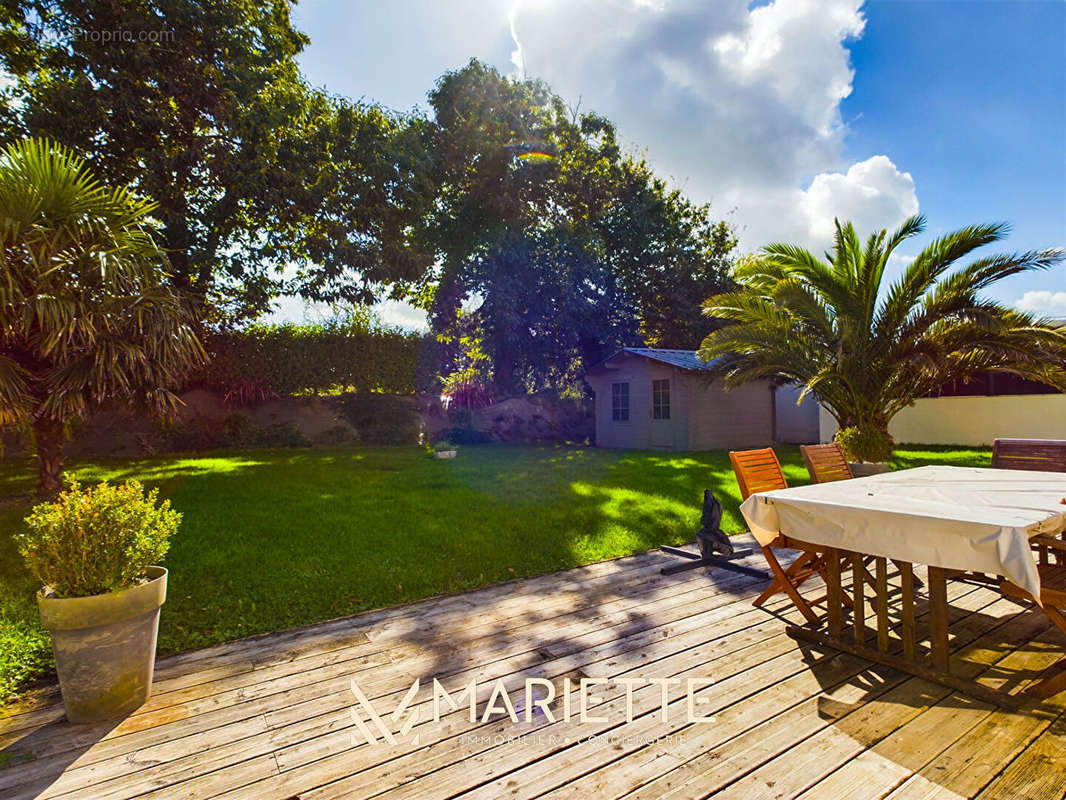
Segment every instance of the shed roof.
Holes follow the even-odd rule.
[[[714,361],[709,362],[701,359],[696,350],[625,347],[610,356],[592,367],[590,371],[604,365],[621,354],[626,353],[639,356],[671,365],[683,369],[693,371],[708,371],[714,367]]]

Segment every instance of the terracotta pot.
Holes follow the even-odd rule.
[[[166,596],[167,570],[157,566],[147,568],[147,582],[125,590],[87,597],[57,598],[38,592],[38,604],[42,626],[50,632],[63,701],[69,721],[77,723],[113,719],[127,715],[143,704],[149,697],[153,675],[160,610]]]

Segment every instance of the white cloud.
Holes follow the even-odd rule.
[[[426,312],[405,302],[390,300],[386,300],[375,305],[374,309],[385,323],[412,330],[428,330],[428,324]]]
[[[1015,304],[1018,309],[1041,316],[1066,317],[1066,291],[1031,290],[1025,292]]]
[[[816,246],[827,246],[835,231],[834,218],[852,220],[861,236],[875,229],[895,227],[906,218],[918,212],[918,202],[913,179],[909,173],[899,171],[889,158],[883,155],[876,155],[862,162],[854,164],[844,173],[821,173],[815,177],[808,189],[802,192],[797,207],[802,216],[808,237],[813,238]]]
[[[334,317],[334,310],[330,304],[310,302],[294,296],[281,296],[273,301],[274,311],[261,317],[259,321],[267,323],[280,323],[287,322],[308,323],[321,322]],[[374,305],[374,310],[385,324],[400,327],[408,330],[423,331],[428,329],[427,317],[425,312],[405,302],[390,300],[385,300]]]
[[[778,0],[751,10],[745,0],[663,0],[655,4],[633,0],[519,0],[509,13],[528,74],[542,77],[569,101],[605,114],[617,123],[624,140],[645,149],[649,160],[695,200],[714,202],[715,214],[728,215],[737,225],[743,249],[752,249],[770,241],[796,240],[813,247],[824,247],[832,230],[833,215],[854,220],[863,236],[873,228],[893,227],[919,207],[913,179],[883,154],[850,165],[842,157],[845,127],[839,103],[850,94],[854,75],[845,43],[863,34],[862,0]]]
[[[891,228],[919,209],[914,179],[886,154],[863,153],[856,164],[844,158],[845,125],[840,103],[852,92],[854,73],[846,43],[863,35],[866,24],[861,0],[775,0],[752,9],[748,0],[512,0],[502,3],[463,0],[460,15],[453,4],[426,4],[418,14],[416,28],[403,21],[402,36],[428,42],[389,71],[406,76],[408,59],[417,62],[419,87],[425,86],[424,73],[460,66],[469,55],[488,60],[506,72],[522,72],[545,80],[572,105],[604,114],[617,124],[622,141],[645,154],[659,173],[670,178],[693,200],[713,203],[712,213],[735,223],[744,251],[775,241],[796,241],[819,251],[830,243],[834,215],[854,221],[862,237],[881,227]],[[384,305],[381,314],[391,321],[416,326],[418,312]],[[389,11],[376,18],[380,36],[401,34],[384,28],[404,18],[403,12]],[[333,19],[312,37],[327,42],[344,26]],[[324,62],[315,68],[341,69],[328,48],[319,51]],[[392,96],[360,82],[358,89],[389,103]],[[345,62],[344,74],[360,74]],[[379,60],[386,56],[370,48]]]

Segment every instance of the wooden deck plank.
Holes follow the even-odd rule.
[[[375,612],[160,660],[153,703],[115,727],[78,728],[57,722],[55,702],[0,719],[0,744],[9,763],[0,767],[0,797],[123,800],[153,796],[261,800],[356,798],[479,798],[700,797],[719,792],[723,797],[866,796],[919,797],[1062,797],[1060,761],[1066,756],[1066,695],[1012,712],[989,708],[941,687],[850,656],[801,649],[784,634],[785,623],[803,621],[786,597],[757,610],[749,605],[762,586],[748,577],[720,571],[660,577],[664,556],[647,554]],[[624,721],[624,688],[605,686],[590,712],[608,714],[605,722],[579,726],[540,719],[516,726],[505,718],[470,722],[463,709],[419,724],[420,744],[370,745],[353,736],[351,677],[381,709],[391,708],[415,677],[439,676],[452,691],[476,675],[482,702],[491,690],[486,681],[542,676],[559,687],[563,677],[708,676],[716,682],[697,691],[715,724],[690,724],[684,719],[685,693],[679,685],[667,690],[670,723],[661,722],[658,686],[635,689],[633,721]],[[989,685],[1029,680],[1064,647],[1039,615],[1023,612],[987,588],[950,582],[952,670],[981,672]],[[879,646],[902,647],[893,635],[914,622],[874,605]],[[597,741],[565,743],[542,735],[568,732],[573,740],[597,732]],[[898,585],[910,576],[887,575],[879,563],[875,579]],[[927,617],[926,599],[915,591],[915,617]],[[816,579],[803,594],[814,598],[826,590]],[[506,741],[519,732],[543,738]],[[423,692],[416,706],[425,711],[431,703]]]
[[[745,760],[747,770],[757,765],[753,754],[768,746],[767,754],[775,753],[775,743],[783,735],[789,747],[828,723],[818,713],[819,695],[833,695],[833,707],[866,701],[875,693],[887,691],[892,685],[885,676],[895,674],[883,669],[871,670],[868,662],[848,656],[829,655],[828,662],[836,670],[843,664],[850,667],[836,683],[818,674],[818,682],[809,686],[808,691],[792,698],[803,707],[797,716],[787,711],[790,705],[779,698],[764,709],[747,702],[716,716],[716,723],[705,732],[688,729],[695,737],[681,746],[652,746],[622,761],[610,764],[584,779],[566,787],[551,796],[578,797],[588,786],[596,786],[597,796],[614,797],[632,791],[656,776],[643,774],[644,770],[627,766],[629,761],[650,762],[663,758],[667,763],[672,759],[687,764],[682,771],[673,775],[664,775],[638,793],[639,796],[655,797],[673,787],[685,786],[693,775],[707,775],[708,764],[728,764],[730,760],[722,745]],[[747,743],[736,746],[727,743],[753,728],[761,732],[755,738],[766,737],[753,749]],[[738,773],[731,764],[718,773],[722,781],[734,780]],[[822,658],[812,670],[805,670],[799,677],[810,677],[812,672],[827,671]],[[769,700],[784,688],[785,684],[769,688]],[[988,600],[975,598],[974,611],[980,610]],[[658,762],[660,773],[669,773],[666,763]],[[986,626],[976,626],[972,632],[976,637]],[[797,717],[806,721],[802,724],[796,724]],[[686,796],[686,788],[680,791],[679,796]],[[701,786],[700,791],[709,790],[707,786]],[[965,598],[957,598],[963,606]]]
[[[1066,762],[1066,717],[1060,716],[1031,744],[985,789],[977,797],[981,800],[1013,800],[1024,797],[1028,800],[1061,800],[1066,792],[1066,779],[1063,766]]]
[[[729,791],[749,798],[791,798],[809,790],[843,763],[875,745],[885,736],[918,716],[951,693],[951,689],[906,675],[906,680],[865,703],[859,708],[847,711],[821,730],[729,786]],[[958,674],[972,678],[1005,657],[1001,644],[1004,637],[1012,637],[1011,642],[1020,644],[1044,628],[1040,620],[1014,617],[993,628],[992,632],[962,649],[968,660],[955,663]],[[960,632],[965,625],[956,625],[955,632]],[[1006,600],[1001,605],[1010,606]]]
[[[610,763],[630,753],[641,751],[640,739],[636,738],[627,746],[606,742],[594,749],[585,747],[578,760],[566,753],[567,767],[557,764],[554,756],[542,759],[526,770],[525,786],[542,788],[564,786],[560,796],[579,797],[584,793],[588,796],[606,796],[606,786],[616,774],[624,774],[627,769],[623,764]],[[667,729],[656,719],[648,717],[643,728],[626,725],[618,729],[618,736],[638,737],[655,734],[657,727],[662,735],[685,731],[702,741],[732,729],[729,724],[722,725],[722,714],[716,714],[716,721],[709,731],[702,731],[699,726],[689,726],[682,721]],[[738,678],[756,692],[743,700],[741,719],[748,719],[749,710],[761,707],[764,692],[769,691],[770,704],[765,711],[765,716],[756,722],[763,722],[788,705],[782,702],[781,687],[750,673]],[[798,651],[793,654],[802,666],[797,676],[800,680],[783,680],[796,693],[795,701],[819,692],[819,684],[813,680],[812,673],[826,668],[820,663],[812,670],[804,653]],[[835,676],[829,683],[840,682],[864,670],[868,665],[860,660],[831,657],[826,679]],[[511,784],[516,776],[511,774],[471,796],[488,797],[495,791],[502,791],[502,783]],[[571,781],[598,768],[607,775],[599,778]],[[708,691],[718,705],[721,686],[717,685]],[[602,764],[610,764],[604,768],[595,762],[598,755]],[[836,674],[843,668],[845,675]],[[806,694],[798,688],[806,687]]]
[[[348,711],[352,701],[351,694],[346,691],[334,699],[333,713],[316,721],[318,727],[325,730],[299,732],[291,717],[271,720],[272,727],[284,726],[284,737],[272,736],[269,743],[276,747],[275,753],[282,768],[298,767],[304,762],[342,751],[350,751],[352,726]],[[580,650],[564,659],[557,659],[532,668],[519,664],[510,666],[526,675],[557,677],[585,666],[591,656],[603,659],[608,666],[630,662],[645,663],[651,659],[654,648],[631,651],[620,650],[617,641],[603,646],[598,653],[596,649]],[[682,647],[691,646],[715,637],[719,632],[725,635],[746,623],[734,611],[720,615],[720,631],[706,625],[697,628],[691,641],[686,641],[684,636],[673,637],[634,635],[631,642],[636,645],[649,638],[665,654]],[[352,756],[347,756],[338,762],[342,769],[350,771],[353,766]],[[745,645],[742,637],[730,636],[726,643],[731,647]],[[363,747],[364,756],[369,750],[371,758],[379,758],[379,751]],[[496,673],[486,673],[480,669],[482,679],[497,677]],[[756,634],[760,638],[774,635],[775,630]],[[750,619],[761,616],[753,609],[748,609]],[[320,739],[313,739],[312,734],[327,733]],[[457,679],[461,685],[469,676],[463,675]],[[284,748],[291,738],[293,747]],[[288,797],[291,792],[287,789],[281,794]],[[262,793],[257,786],[255,792],[258,797]],[[482,690],[483,699],[487,693],[488,688]],[[302,744],[301,739],[313,740]]]
[[[743,679],[738,685],[745,687],[752,686],[746,691],[756,691],[766,683],[774,683],[760,677],[757,667],[744,674]],[[454,787],[463,785],[456,776],[446,772],[433,771],[432,777],[434,781],[443,781]],[[494,750],[484,759],[491,765],[486,769],[499,769],[504,762],[499,758],[499,751]],[[552,780],[565,778],[566,774],[549,758],[543,763],[551,768]],[[806,663],[800,660],[800,654],[796,651],[792,669],[782,674],[788,675],[797,671],[806,672]],[[793,608],[787,599],[782,598],[780,602],[784,603],[784,610],[796,620],[799,620],[798,612]],[[342,786],[336,787],[342,789],[345,793],[354,789],[355,780],[350,781],[344,781]],[[539,777],[533,782],[541,791],[550,784],[545,782],[544,778]],[[768,618],[767,622],[777,633],[781,630],[779,621]],[[714,687],[714,695],[721,695],[724,691],[721,686],[726,685],[720,682]],[[460,772],[467,772],[468,768],[462,764],[457,763],[451,768]],[[474,773],[483,776],[486,768],[479,765],[474,768]],[[764,658],[767,654],[764,649],[761,654]],[[815,592],[820,591],[820,589],[812,589],[808,591]],[[520,760],[522,754],[520,752],[516,754]],[[515,777],[510,775],[508,783]],[[438,765],[433,764],[435,771]],[[968,590],[960,589],[961,593]],[[722,698],[716,696],[716,700]],[[420,765],[414,765],[417,769]],[[730,664],[731,668],[736,665]],[[766,647],[765,642],[762,647]],[[772,655],[773,651],[768,654]]]
[[[641,798],[702,796],[721,792],[723,797],[765,797],[794,796],[805,789],[818,777],[818,759],[831,758],[836,750],[846,756],[865,746],[876,734],[876,730],[865,731],[859,715],[870,703],[881,700],[883,705],[905,715],[921,713],[925,690],[934,693],[946,689],[880,666],[863,674],[865,681],[856,681],[830,694],[812,698],[805,707],[757,726],[721,746],[702,753],[699,757],[647,784],[631,796]],[[874,796],[863,791],[861,797]],[[851,736],[857,732],[858,742]]]
[[[530,621],[529,596],[552,588],[549,598],[541,598],[536,610],[558,615],[579,611],[615,592],[619,599],[663,590],[673,592],[696,587],[702,575],[694,573],[672,579],[648,572],[666,561],[663,556],[649,553],[632,557],[635,563],[625,567],[615,566],[627,559],[597,563],[549,576],[513,581],[464,594],[450,595],[424,602],[418,613],[411,614],[412,604],[396,606],[275,634],[265,634],[160,659],[156,667],[151,703],[170,691],[212,681],[199,681],[198,677],[216,670],[235,675],[248,671],[367,645],[371,637],[385,641],[406,637],[414,639],[430,637],[435,629],[445,628],[449,635],[485,624],[478,613],[491,606],[494,619],[512,618]],[[9,733],[62,717],[62,709],[55,702],[49,707],[0,712],[0,747]],[[590,597],[589,582],[596,586],[596,594]],[[51,699],[58,702],[58,691],[52,691]],[[729,580],[740,580],[734,573],[728,573]],[[363,647],[369,653],[382,647]]]
[[[626,707],[623,695],[605,694],[609,701],[592,706],[596,716],[607,716],[608,722],[589,725],[558,723],[537,728],[536,733],[559,738],[557,749],[567,748],[548,759],[548,747],[541,753],[530,753],[523,743],[495,746],[491,739],[478,749],[454,747],[450,756],[451,763],[440,764],[427,776],[416,759],[407,759],[407,771],[398,773],[402,783],[388,789],[388,797],[407,798],[439,796],[447,786],[449,791],[475,786],[488,778],[501,774],[505,787],[493,784],[473,796],[499,797],[518,787],[529,787],[536,792],[554,784],[542,781],[545,772],[551,776],[551,781],[564,780],[574,767],[574,760],[587,754],[587,745],[567,747],[565,741],[594,735],[603,736],[625,719]],[[784,641],[778,643],[786,652],[777,653],[773,647],[743,653],[744,657],[718,669],[733,673],[714,685],[714,692],[702,691],[712,702],[700,710],[704,713],[714,713],[723,705],[745,701],[756,687],[748,679],[765,681],[773,685],[785,676],[808,672],[805,664],[795,658]],[[624,726],[638,736],[664,726],[660,716],[661,698],[657,687],[641,687],[633,692],[634,723]],[[675,664],[656,671],[656,676],[680,678],[705,676],[708,662],[691,664],[682,672],[674,672]],[[682,714],[686,700],[682,689],[676,688],[668,694],[670,714],[676,719]],[[345,780],[339,784],[325,786],[307,797],[329,797],[340,788],[346,796],[355,786],[355,781]],[[380,793],[373,791],[354,795],[369,797]],[[594,752],[591,758],[598,760],[603,756]],[[367,787],[380,788],[378,781]],[[765,655],[775,655],[769,661]]]
[[[873,747],[846,762],[830,776],[816,785],[806,800],[813,800],[822,795],[846,796],[862,787],[866,791],[889,795],[913,775],[935,776],[936,783],[944,790],[941,796],[977,794],[996,774],[997,769],[1010,762],[1060,713],[1066,711],[1066,694],[1041,703],[1030,702],[1017,713],[1008,712],[953,692],[932,706],[929,710],[884,738]],[[1048,637],[1058,639],[1059,633],[1048,625],[1031,643],[1009,653],[981,681],[991,686],[1002,685],[1008,675],[1033,675],[1057,658],[1055,650],[1038,646]],[[1036,627],[1044,620],[1032,613],[1023,623]],[[1030,684],[1032,679],[1022,682],[1018,689]]]
[[[106,741],[103,748],[95,748],[96,755],[104,750],[122,771],[129,772],[124,756],[133,750],[150,755],[152,743],[161,741],[169,746],[176,735],[181,737],[178,743],[195,754],[203,749],[195,736],[180,736],[191,720],[204,722],[198,717],[188,717],[159,726],[171,729],[171,735],[160,739],[156,728],[121,737],[125,742]],[[715,609],[737,602],[727,595],[721,603],[705,602],[717,592],[713,587],[705,587],[690,598],[686,595],[667,597],[650,607],[661,624],[670,624],[673,630],[685,626],[684,619],[701,615],[705,618],[692,624],[703,626],[715,619]],[[309,698],[301,694],[302,686],[237,703],[249,721],[245,730],[259,734],[261,715],[274,727],[291,725],[302,717],[284,717],[284,709],[306,703]],[[580,653],[599,643],[608,650],[617,649],[617,643],[625,639],[624,632],[606,626],[604,617],[594,617],[578,623],[572,639],[566,640],[566,628],[552,627],[553,644],[560,656],[569,650]],[[376,698],[404,692],[421,667],[431,666],[431,660],[407,657],[402,670],[390,669],[379,677],[361,682],[370,697]],[[348,674],[315,683],[310,673],[294,677],[315,688],[333,702],[330,707],[345,715],[352,699],[348,690]],[[491,668],[495,662],[489,649],[483,648],[479,651],[455,655],[459,666],[477,665],[479,669]],[[520,655],[510,663],[510,670],[529,669],[531,660]],[[290,678],[263,685],[275,690]],[[215,726],[209,725],[204,731],[208,740],[214,736]],[[670,629],[663,629],[656,638],[668,641]],[[736,616],[735,612],[726,610],[717,615],[722,619]],[[219,711],[208,711],[200,717],[219,717]],[[239,736],[233,725],[228,727],[228,736]],[[77,786],[76,770],[71,770],[72,785]],[[77,766],[93,763],[87,755]],[[545,659],[538,655],[532,663],[541,663]],[[754,619],[759,614],[745,605]],[[273,746],[282,746],[284,742],[273,741]],[[753,589],[744,595],[750,600]],[[528,652],[527,646],[514,648]]]
[[[451,651],[464,642],[442,629],[437,637],[414,643],[402,642],[384,650],[371,642],[291,664],[286,662],[278,667],[267,667],[209,685],[155,695],[145,705],[106,736],[108,740],[155,727],[162,722],[180,723],[188,728],[190,719],[204,713],[217,713],[234,705],[251,715],[278,708],[275,701],[267,701],[254,708],[248,704],[249,700],[283,694],[290,685],[307,686],[329,679],[330,674],[342,675],[377,664],[410,663],[419,646],[430,652],[446,648]],[[660,586],[650,593],[636,593],[601,606],[597,611],[611,610],[614,614],[590,615],[586,606],[546,619],[530,614],[514,618],[495,619],[492,614],[482,614],[481,636],[501,637],[510,632],[523,634],[514,649],[522,651],[521,642],[545,638],[544,630],[550,629],[554,641],[565,634],[568,619],[578,626],[594,626],[605,629],[629,621],[635,610],[671,598],[683,607],[720,594],[719,599],[706,602],[703,607],[714,608],[734,600],[728,591],[736,589],[748,596],[755,590],[739,588],[754,582],[744,576],[732,576],[715,587],[708,587],[705,581],[680,582],[678,587]],[[74,733],[54,746],[74,749],[94,740],[95,730],[86,730],[82,734]],[[53,751],[38,752],[38,758]],[[16,739],[18,734],[9,734],[7,738]]]

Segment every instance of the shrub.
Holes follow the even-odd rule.
[[[344,444],[352,441],[354,437],[352,430],[347,425],[339,424],[318,433],[314,438],[314,444],[329,446],[334,446]]]
[[[448,409],[479,409],[491,405],[493,400],[491,393],[487,388],[477,383],[464,381],[453,384],[445,389],[444,395],[448,400]]]
[[[437,439],[447,441],[453,444],[471,445],[486,444],[492,442],[492,437],[488,434],[470,427],[451,427],[441,430],[437,435]]]
[[[171,419],[164,421],[159,427],[159,445],[157,449],[162,452],[189,452],[213,450],[222,447],[225,441],[223,428],[209,418],[197,416],[187,420]]]
[[[233,408],[249,407],[262,404],[269,399],[278,397],[265,381],[255,378],[242,378],[232,382],[226,390],[223,397],[223,403],[226,407]]]
[[[226,416],[221,422],[219,427],[220,437],[220,446],[238,449],[248,447],[254,441],[255,427],[250,417],[242,413],[235,413]]]
[[[265,448],[296,447],[307,447],[313,443],[298,429],[291,423],[279,423],[264,427],[255,429],[252,436],[252,446]]]
[[[115,487],[105,482],[85,490],[75,481],[52,502],[36,505],[26,520],[27,530],[15,534],[17,547],[32,573],[59,597],[85,597],[133,587],[144,575],[147,567],[160,561],[168,550],[170,537],[176,532],[182,516],[171,509],[168,500],[156,505],[158,489],[145,495],[140,482],[131,481]]]
[[[434,383],[438,348],[433,337],[385,327],[372,327],[335,321],[319,324],[252,325],[246,329],[213,333],[204,341],[211,361],[192,381],[226,394],[228,403],[235,406],[255,404],[275,395],[318,394],[349,390],[410,395]]]
[[[415,405],[410,399],[368,392],[361,392],[346,396],[341,400],[340,411],[345,420],[355,428],[361,441],[370,444],[400,445],[417,444],[419,439],[419,419]]]
[[[473,445],[489,443],[493,440],[488,434],[474,428],[473,417],[470,408],[459,408],[457,409],[449,409],[448,415],[453,425],[438,432],[435,437],[436,440],[446,440],[453,443],[467,445]]]
[[[851,461],[883,462],[889,459],[893,451],[895,443],[891,436],[885,432],[869,427],[852,426],[841,429],[837,432],[834,438]]]
[[[229,449],[300,447],[310,446],[312,442],[291,423],[279,423],[267,426],[257,426],[246,414],[238,412],[227,416],[219,422],[211,418],[198,416],[187,420],[168,421],[159,430],[160,446],[156,449],[165,452],[198,452],[224,448]]]

